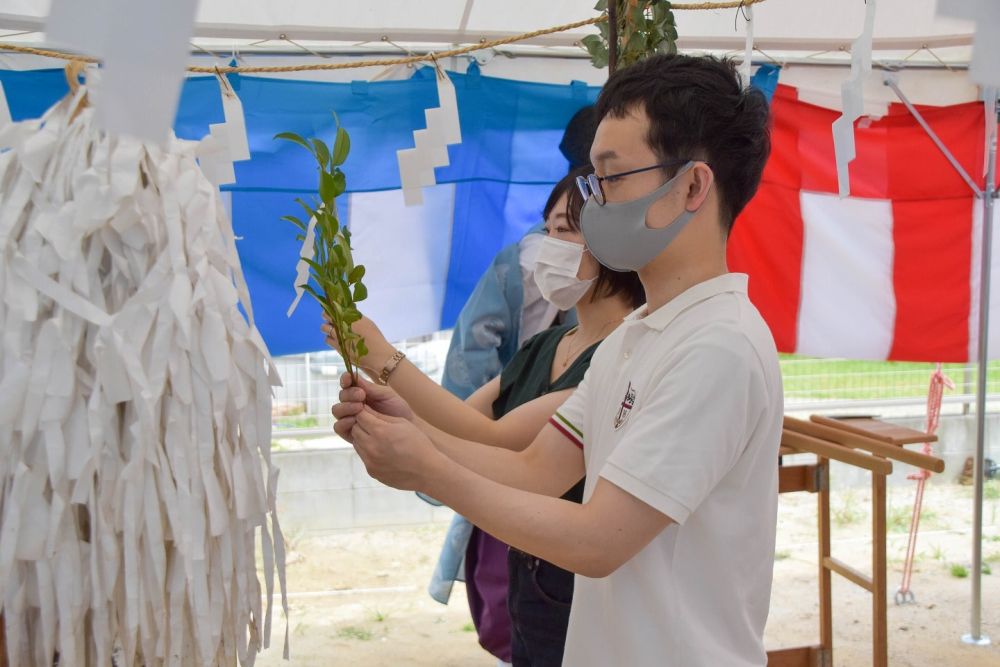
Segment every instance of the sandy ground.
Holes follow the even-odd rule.
[[[429,598],[425,590],[446,526],[436,525],[416,528],[384,529],[323,535],[292,535],[289,570],[291,662],[280,660],[284,617],[277,617],[272,648],[264,652],[257,664],[269,667],[287,664],[307,666],[381,666],[490,667],[496,662],[478,647],[466,604],[464,587],[457,583],[450,606],[442,606]],[[1000,486],[990,486],[985,507],[984,558],[991,573],[983,577],[983,632],[998,644],[987,648],[969,647],[959,640],[969,629],[971,582],[966,575],[971,557],[971,487],[930,486],[926,494],[924,516],[911,588],[917,598],[914,604],[897,606],[891,601],[900,581],[912,503],[912,488],[889,488],[889,616],[890,664],[894,667],[1000,667]],[[769,648],[811,644],[817,640],[816,556],[815,497],[804,493],[781,497],[773,594],[766,638]],[[834,575],[834,665],[848,667],[870,665],[871,595]],[[867,572],[870,560],[868,492],[857,489],[833,493],[834,555]]]

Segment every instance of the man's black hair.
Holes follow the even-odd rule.
[[[707,56],[655,55],[615,72],[605,85],[596,103],[597,120],[609,117],[620,118],[634,112],[645,113],[649,120],[648,144],[662,161],[692,158],[707,162],[713,171],[719,195],[721,220],[728,235],[736,218],[756,192],[770,151],[769,108],[764,94],[753,88],[743,88],[735,64],[730,60]]]

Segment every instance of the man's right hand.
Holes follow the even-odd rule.
[[[341,376],[342,389],[339,396],[340,402],[332,406],[331,411],[335,419],[334,430],[341,438],[353,443],[351,432],[356,422],[356,417],[366,405],[381,414],[410,420],[414,420],[414,413],[406,401],[388,387],[375,384],[362,378],[358,378],[359,385],[355,385],[350,374],[346,373]]]

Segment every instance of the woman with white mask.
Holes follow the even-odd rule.
[[[527,340],[502,373],[463,402],[432,381],[391,346],[372,321],[365,318],[354,325],[354,330],[365,337],[370,353],[359,362],[372,379],[381,379],[407,401],[418,418],[444,435],[516,450],[525,449],[583,378],[597,347],[631,311],[645,303],[645,293],[635,272],[617,272],[600,265],[585,247],[579,221],[584,199],[576,186],[576,178],[594,172],[589,165],[572,171],[554,187],[543,210],[546,236],[538,252],[535,279],[544,297],[562,310],[576,308],[579,325],[555,326]],[[519,666],[547,667],[561,665],[573,585],[573,573],[507,546],[476,528],[466,550],[466,580],[470,606],[481,644],[495,656]],[[563,497],[581,503],[583,480]],[[328,343],[335,348],[335,340],[327,336]]]

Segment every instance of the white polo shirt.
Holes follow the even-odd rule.
[[[747,276],[730,273],[695,285],[650,315],[642,308],[634,313],[598,348],[583,382],[552,419],[552,423],[584,450],[587,474],[584,502],[589,500],[601,476],[675,521],[612,575],[598,580],[577,575],[563,665],[569,667],[624,665],[631,667],[737,667],[766,665],[763,633],[769,605],[773,563],[778,488],[777,463],[783,411],[783,393],[776,350],[770,331],[747,296]]]

